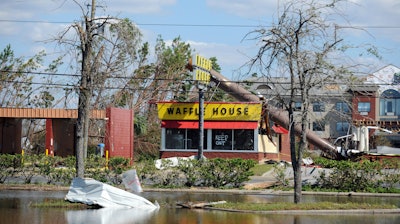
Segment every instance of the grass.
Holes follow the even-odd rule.
[[[286,202],[274,203],[233,203],[227,202],[229,203],[213,205],[215,208],[230,209],[236,210],[251,211],[266,211],[289,210],[338,210],[361,209],[394,209],[399,208],[394,205],[390,204],[380,204],[358,203],[337,203],[329,202],[307,203],[300,203],[298,204]]]
[[[290,210],[342,210],[359,209],[363,210],[368,209],[397,209],[398,207],[394,205],[390,204],[380,204],[358,203],[339,203],[329,202],[307,203],[301,203],[297,204],[288,202],[268,203],[236,203],[228,202],[228,203],[212,205],[215,208],[228,209],[232,210],[253,211],[267,211]],[[79,203],[73,203],[66,201],[62,199],[48,199],[42,202],[31,204],[32,207],[45,208],[54,208],[77,209],[82,209],[95,208],[93,207]]]
[[[259,164],[255,165],[252,169],[251,167],[251,170],[254,174],[254,176],[260,176],[265,173],[272,169],[273,167],[273,165],[269,164]]]
[[[74,203],[67,201],[63,199],[47,199],[42,202],[34,203],[33,203],[29,206],[33,207],[42,208],[68,208],[81,209],[85,209],[90,208],[90,206],[80,203]]]

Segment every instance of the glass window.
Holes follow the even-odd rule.
[[[226,130],[216,129],[212,131],[212,149],[219,150],[232,150],[232,130]]]
[[[316,112],[323,112],[325,111],[325,107],[323,102],[314,102],[313,105],[313,111]]]
[[[302,103],[300,102],[295,102],[294,111],[301,111]]]
[[[236,130],[228,129],[216,129],[211,131],[212,149],[217,150],[254,150],[254,129],[240,129]],[[188,149],[193,150],[198,149],[199,133],[199,129],[166,129],[165,144],[165,149]],[[207,150],[207,136],[208,132],[205,129],[204,134],[203,150]]]
[[[392,113],[393,111],[393,101],[389,100],[391,101],[387,101],[386,104],[386,112],[388,113]]]
[[[400,84],[400,73],[398,72],[399,73],[395,73],[393,76],[393,80],[392,84],[396,85]]]
[[[358,102],[358,112],[370,112],[370,102]]]
[[[240,130],[234,130],[234,150],[254,150],[254,130],[247,130],[244,129]]]
[[[197,129],[166,129],[166,136],[165,140],[166,144],[166,149],[198,149],[199,134],[199,130]],[[204,130],[204,135],[203,148],[206,149],[207,145],[207,132],[208,131]]]
[[[187,129],[166,129],[166,149],[184,149],[185,147],[185,140],[184,142],[185,136],[185,130]]]
[[[245,129],[225,130],[219,129],[217,130],[212,130],[212,149],[217,150],[254,150],[254,130],[252,129]]]
[[[325,122],[321,121],[317,121],[313,122],[313,131],[325,131]]]
[[[199,130],[197,129],[187,129],[187,134],[188,144],[190,141],[191,143],[190,147],[189,144],[187,145],[187,149],[198,149],[199,145],[199,137],[200,139]],[[207,148],[207,131],[208,130],[204,129],[203,138],[204,136],[203,143],[203,149],[206,150]]]
[[[336,124],[336,131],[339,132],[345,132],[347,133],[349,129],[350,126],[348,122],[339,122],[337,123]]]
[[[336,105],[336,110],[343,113],[348,113],[350,112],[350,108],[348,104],[345,102],[337,102]]]

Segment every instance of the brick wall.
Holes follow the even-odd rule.
[[[352,116],[353,120],[376,120],[376,116],[377,112],[376,109],[378,109],[377,104],[376,106],[377,98],[375,95],[366,95],[356,94],[353,98],[352,102],[353,110]],[[369,111],[367,115],[361,115],[359,111],[358,113],[358,103],[360,102],[370,102],[370,113]]]

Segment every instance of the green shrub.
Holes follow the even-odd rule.
[[[20,155],[0,154],[0,183],[4,183],[7,179],[7,178],[12,177],[17,170],[19,167],[20,169],[22,165],[21,161],[22,157]]]
[[[200,175],[204,182],[204,186],[211,187],[219,188],[224,187],[240,187],[243,182],[249,180],[249,177],[253,174],[251,168],[255,166],[256,162],[252,160],[236,159],[226,159],[217,158],[205,160],[201,165],[200,168]]]
[[[107,166],[107,162],[105,158],[92,154],[90,154],[85,160],[85,169],[92,169],[105,168]],[[112,160],[111,158],[110,161]]]
[[[389,162],[362,160],[357,162],[349,161],[328,161],[325,159],[321,159],[317,160],[313,160],[318,164],[332,169],[330,173],[322,172],[317,180],[316,188],[334,189],[340,191],[370,192],[384,191],[385,187],[387,192],[391,191],[400,180],[399,174],[393,169],[384,169],[387,167],[397,167],[397,162]]]
[[[145,159],[138,162],[136,162],[133,167],[136,169],[137,174],[140,181],[143,181],[147,179],[152,179],[155,174],[157,170],[155,166],[155,161],[152,159]]]
[[[201,166],[204,161],[202,160],[179,160],[178,167],[177,167],[183,174],[185,178],[183,185],[187,187],[191,187],[196,185],[197,181],[198,183],[200,179],[201,181],[201,175],[199,167],[201,167]]]
[[[128,170],[130,161],[129,159],[121,157],[113,157],[109,159],[108,165],[109,169],[118,174],[122,174],[124,171]]]

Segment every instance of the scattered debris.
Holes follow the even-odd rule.
[[[188,157],[173,157],[158,159],[155,162],[155,167],[160,170],[170,167],[175,167],[179,165],[179,161],[182,160],[193,160],[197,158],[197,156],[192,156]]]
[[[122,176],[122,181],[126,189],[130,190],[132,192],[138,193],[143,192],[143,190],[141,186],[140,181],[137,175],[137,173],[135,169],[131,170],[129,170],[123,173]]]
[[[227,202],[225,201],[219,201],[215,202],[190,202],[182,203],[178,202],[177,205],[183,208],[193,209],[197,209],[201,208],[210,207],[217,204],[223,204]]]

